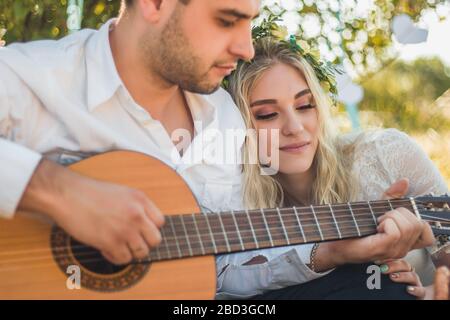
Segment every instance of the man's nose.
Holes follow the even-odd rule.
[[[238,36],[232,45],[230,50],[233,55],[238,57],[240,59],[246,61],[253,59],[255,52],[254,48],[253,43],[251,28],[247,28],[249,29],[245,32],[239,32]]]

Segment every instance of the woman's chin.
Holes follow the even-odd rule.
[[[308,172],[312,164],[308,163],[303,164],[299,163],[292,163],[291,165],[283,163],[279,168],[279,172],[280,174],[291,175],[302,174]]]
[[[301,156],[295,155],[280,155],[279,162],[279,172],[283,174],[299,174],[307,172],[311,167],[314,158],[309,159],[310,157]]]

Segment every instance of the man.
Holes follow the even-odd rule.
[[[222,1],[200,0],[127,0],[118,19],[108,22],[98,31],[84,30],[58,41],[45,41],[11,45],[0,50],[0,215],[11,219],[17,211],[40,212],[52,218],[73,237],[100,250],[107,259],[116,264],[123,264],[143,257],[162,240],[158,228],[164,224],[163,215],[143,193],[126,187],[97,181],[78,175],[61,166],[99,152],[115,149],[133,150],[156,156],[173,167],[188,183],[204,210],[242,209],[240,190],[240,167],[234,164],[183,161],[193,146],[186,150],[185,145],[174,154],[173,149],[179,146],[177,139],[169,138],[180,128],[198,140],[208,128],[222,132],[228,129],[245,129],[242,118],[230,97],[219,86],[224,76],[230,73],[239,59],[250,60],[254,54],[251,36],[251,21],[259,12],[260,0],[236,0]],[[218,256],[219,292],[221,281],[233,273],[242,271],[238,268],[227,268],[232,262]],[[279,272],[289,274],[297,269],[282,255],[274,260]],[[400,239],[400,231],[396,231],[396,243],[405,250],[412,247],[410,239]],[[240,159],[243,137],[232,152]],[[311,271],[303,278],[309,280],[322,276]],[[415,227],[408,227],[418,238],[422,231]],[[363,242],[354,241],[353,246],[361,250]],[[222,297],[231,297],[232,293],[222,291]],[[383,247],[392,245],[392,241],[384,241]]]
[[[225,75],[232,71],[239,59],[249,60],[253,55],[250,23],[259,10],[259,0],[238,1],[176,0],[128,0],[117,21],[109,21],[99,32],[85,30],[56,42],[42,42],[12,45],[0,51],[0,136],[1,161],[0,214],[4,217],[12,217],[16,211],[21,210],[44,213],[52,218],[78,240],[97,248],[111,261],[118,264],[129,262],[133,258],[143,258],[161,239],[158,229],[164,222],[162,214],[140,191],[84,178],[50,161],[42,159],[41,154],[61,163],[66,159],[78,159],[89,154],[114,149],[126,149],[139,151],[156,156],[170,164],[174,163],[171,154],[174,143],[169,137],[175,129],[182,128],[194,135],[202,130],[193,126],[196,119],[205,127],[221,129],[243,126],[239,113],[229,97],[219,86]],[[238,185],[233,185],[230,177],[221,175],[238,173],[237,166],[204,165],[196,166],[173,166],[185,178],[204,206],[217,201],[208,196],[220,192],[231,203],[232,194],[239,194]],[[216,178],[208,178],[196,172],[202,171]]]

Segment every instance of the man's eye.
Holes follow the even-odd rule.
[[[258,120],[266,120],[274,118],[277,114],[278,113],[271,113],[269,114],[261,115],[257,115],[254,117]]]
[[[219,21],[221,25],[222,26],[228,28],[233,27],[235,25],[235,21],[231,21],[223,19],[219,19]]]

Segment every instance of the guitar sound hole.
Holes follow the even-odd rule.
[[[111,263],[103,257],[103,255],[97,250],[91,247],[85,245],[71,238],[70,243],[71,249],[74,256],[81,266],[90,271],[97,274],[108,275],[115,274],[127,268],[129,266],[125,265],[118,266]]]

